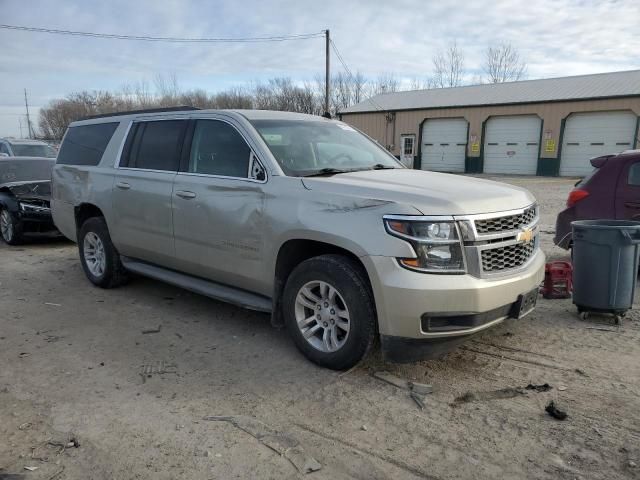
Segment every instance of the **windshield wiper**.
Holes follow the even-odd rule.
[[[309,177],[326,175],[333,174],[347,173],[352,172],[357,170],[349,169],[340,169],[329,167],[327,168],[323,168],[321,169],[308,174],[303,175],[303,177]]]
[[[373,165],[371,168],[373,170],[393,169],[397,168],[396,167],[391,166],[378,163],[378,164]]]

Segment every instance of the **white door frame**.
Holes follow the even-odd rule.
[[[400,160],[403,164],[409,168],[413,168],[414,164],[415,153],[416,147],[416,134],[401,134],[400,139]],[[406,149],[408,141],[406,140],[410,140],[410,148]]]

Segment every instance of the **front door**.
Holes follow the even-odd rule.
[[[155,120],[133,123],[126,141],[124,150],[117,169],[112,190],[112,198],[114,214],[109,225],[112,238],[121,254],[172,268],[175,254],[173,236],[172,209],[172,198],[173,182],[178,169],[181,151],[187,124],[186,120]]]
[[[622,220],[640,220],[640,160],[633,162],[629,162],[623,169],[620,177],[618,181],[616,196],[616,218]]]
[[[405,166],[409,168],[413,168],[414,164],[415,146],[415,135],[411,134],[412,135],[401,135],[401,155],[400,160]]]
[[[264,293],[261,280],[264,276],[264,233],[266,226],[264,216],[265,195],[263,189],[266,175],[243,137],[235,127],[223,120],[205,119],[196,121],[193,127],[188,158],[184,155],[182,169],[175,178],[173,196],[173,210],[176,257],[180,270],[221,283]]]

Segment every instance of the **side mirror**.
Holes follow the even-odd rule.
[[[249,169],[250,178],[260,181],[266,181],[266,171],[253,152],[250,157],[250,171]]]
[[[7,153],[1,152],[0,153],[0,157],[9,157],[9,155]]]

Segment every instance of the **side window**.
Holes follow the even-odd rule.
[[[629,167],[628,182],[629,185],[638,186],[640,186],[640,162],[636,162]]]
[[[110,140],[119,124],[118,122],[112,122],[70,127],[65,136],[57,157],[57,164],[93,166],[98,165]]]
[[[185,129],[187,124],[186,120],[159,120],[136,123],[130,131],[123,154],[121,165],[131,168],[170,171],[178,171],[179,163]]]
[[[5,143],[0,143],[0,153],[4,153],[8,155],[10,154],[8,148]]]
[[[235,128],[225,122],[214,120],[198,120],[195,126],[189,161],[188,172],[194,173],[244,178],[248,177],[251,150],[243,138]]]

